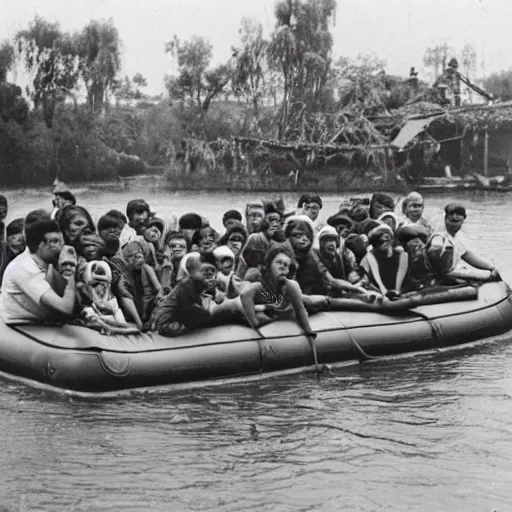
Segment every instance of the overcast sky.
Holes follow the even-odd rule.
[[[139,71],[148,79],[148,93],[163,92],[163,76],[171,70],[170,57],[164,53],[164,43],[172,39],[174,34],[186,39],[193,35],[205,36],[213,44],[215,61],[220,61],[228,58],[231,45],[237,43],[241,17],[251,17],[261,21],[267,34],[271,32],[274,23],[273,10],[275,0],[4,0],[0,0],[0,39],[11,38],[18,30],[26,27],[36,13],[50,21],[59,21],[63,30],[72,31],[80,29],[91,19],[113,18],[123,43],[123,73],[132,76]],[[372,51],[387,62],[387,72],[407,76],[410,65],[422,70],[422,56],[425,48],[434,44],[445,42],[459,50],[467,43],[473,44],[478,54],[479,70],[481,75],[484,60],[486,73],[512,67],[512,41],[510,25],[512,18],[512,3],[508,0],[338,0],[336,23],[333,29],[335,54],[351,57]]]

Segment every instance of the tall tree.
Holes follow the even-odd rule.
[[[484,88],[489,92],[496,98],[506,101],[512,100],[512,68],[507,70],[492,74],[487,77],[484,81]]]
[[[236,47],[232,47],[234,61],[233,81],[232,86],[236,95],[244,97],[248,102],[252,104],[254,111],[257,115],[259,104],[265,93],[266,60],[268,43],[263,37],[263,31],[262,24],[247,18],[243,18],[239,32],[240,36],[240,46]]]
[[[336,7],[336,0],[279,0],[275,7],[276,27],[271,39],[269,50],[269,61],[272,67],[282,73],[283,89],[282,107],[279,131],[279,137],[284,136],[288,124],[290,107],[294,104],[301,104],[302,111],[304,105],[311,109],[317,109],[321,107],[322,95],[329,76],[333,40],[329,29],[334,22]]]
[[[477,65],[477,54],[475,49],[471,44],[466,44],[462,49],[460,61],[463,74],[467,77],[471,79],[475,78],[476,69]]]
[[[62,32],[58,23],[51,23],[37,16],[29,25],[29,29],[17,32],[16,39],[19,51],[22,55],[26,69],[32,74],[32,80],[30,94],[36,109],[42,107],[44,118],[48,129],[52,127],[56,104],[66,96],[71,94],[77,83],[78,75],[78,66],[75,48],[71,37],[67,34]]]
[[[431,69],[433,76],[433,81],[437,80],[438,77],[443,73],[446,68],[449,54],[452,50],[446,42],[432,47],[427,48],[424,54],[423,58],[423,62],[426,68]]]
[[[230,64],[222,64],[210,69],[213,48],[209,41],[202,37],[194,36],[188,41],[180,41],[176,35],[173,40],[167,43],[165,51],[173,57],[177,65],[178,72],[177,76],[166,76],[166,84],[170,97],[197,107],[203,115],[208,111],[211,101],[222,94],[226,90],[231,78]]]
[[[15,54],[13,46],[7,41],[4,41],[0,46],[0,83],[5,83],[7,79],[7,74],[11,69],[14,63]]]
[[[113,23],[113,19],[106,21],[93,20],[75,37],[80,61],[80,74],[86,89],[88,106],[92,112],[101,112],[107,102],[109,94],[115,86],[117,76],[121,66],[121,43],[117,29]]]
[[[136,85],[137,89],[135,92],[135,96],[136,98],[140,98],[142,97],[141,88],[147,87],[147,80],[140,72],[135,74],[132,80],[135,85]]]

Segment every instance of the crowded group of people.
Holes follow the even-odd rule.
[[[394,199],[388,194],[376,193],[369,199],[355,197],[342,201],[337,211],[321,223],[322,198],[313,194],[302,195],[296,207],[286,209],[282,200],[250,201],[243,212],[233,209],[225,212],[222,219],[224,232],[218,233],[200,213],[190,212],[171,224],[156,215],[144,199],[134,199],[127,204],[125,212],[111,209],[94,222],[86,208],[77,204],[75,196],[67,190],[55,190],[53,211],[35,210],[6,224],[8,205],[5,197],[0,196],[1,287],[2,317],[6,324],[45,323],[75,323],[109,334],[126,334],[151,331],[170,337],[208,326],[236,322],[247,323],[261,335],[259,327],[279,319],[294,319],[308,336],[315,336],[308,319],[310,315],[323,310],[342,310],[346,298],[382,305],[408,294],[440,287],[502,279],[495,267],[475,253],[460,231],[467,215],[463,204],[451,203],[444,208],[444,225],[436,227],[424,216],[424,201],[420,194],[412,192],[401,201],[399,215]]]

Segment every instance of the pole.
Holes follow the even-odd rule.
[[[488,154],[489,150],[488,145],[488,141],[489,137],[488,133],[488,129],[487,124],[484,129],[484,162],[483,173],[485,177],[488,177]]]

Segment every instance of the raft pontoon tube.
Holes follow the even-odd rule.
[[[295,322],[279,321],[261,328],[264,339],[248,326],[228,325],[192,332],[177,338],[165,338],[155,334],[119,336],[105,336],[87,328],[69,325],[57,327],[31,325],[11,327],[0,322],[0,372],[28,381],[76,392],[101,393],[136,388],[195,382],[223,378],[253,376],[258,374],[311,367],[313,363],[312,347]],[[512,301],[507,284],[500,282],[481,285],[477,299],[419,306],[407,311],[349,311],[323,312],[310,317],[311,326],[318,334],[315,344],[320,365],[356,361],[367,356],[374,357],[429,350],[472,342],[504,333],[512,328]]]

